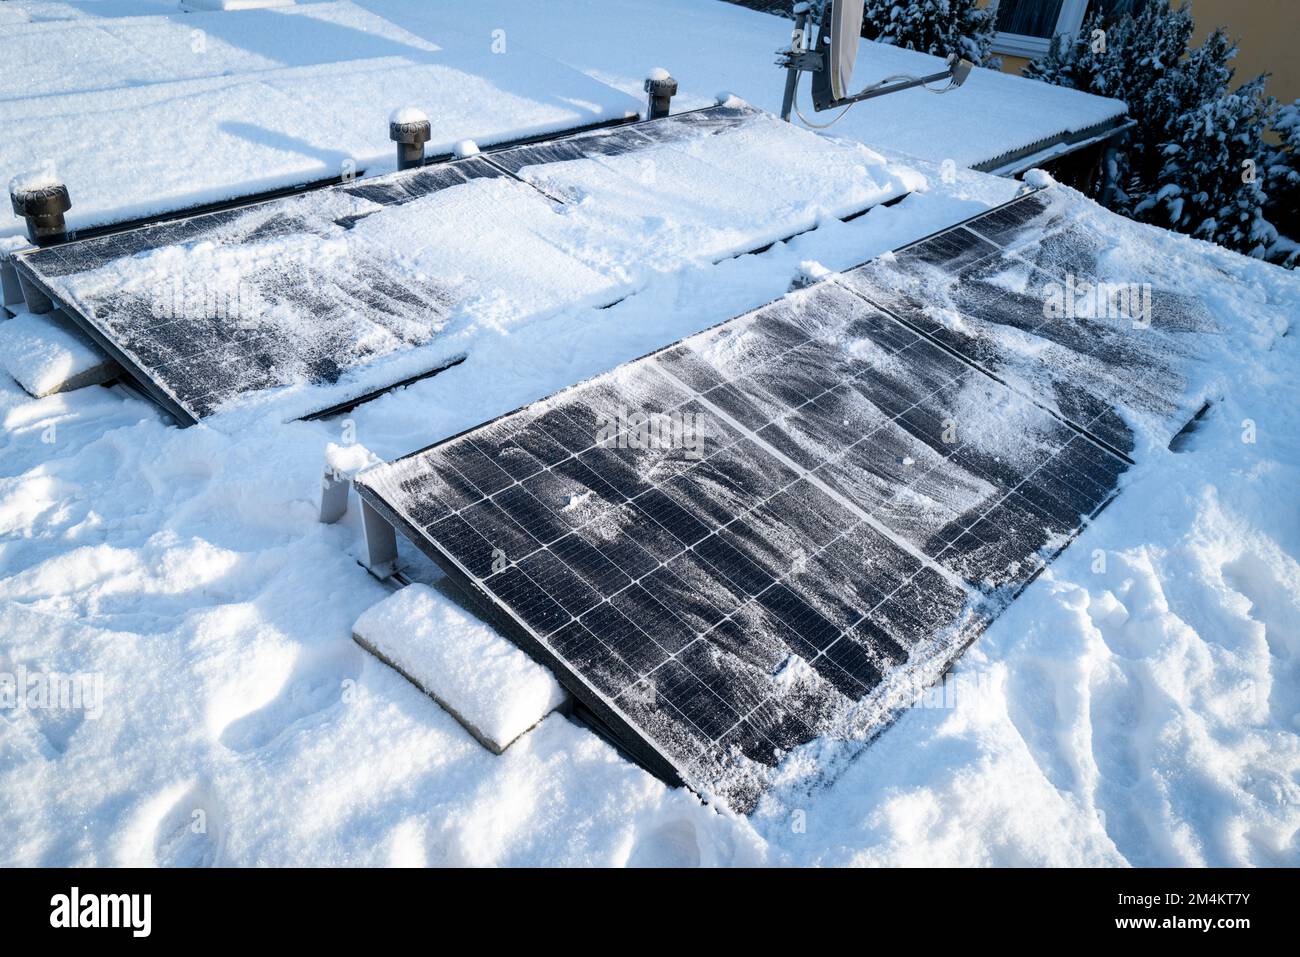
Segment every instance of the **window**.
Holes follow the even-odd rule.
[[[1089,6],[1088,0],[1000,0],[997,12],[997,33],[994,44],[994,51],[1019,56],[1037,57],[1046,52],[1053,36],[1060,33],[1072,34],[1078,31],[1082,24]]]

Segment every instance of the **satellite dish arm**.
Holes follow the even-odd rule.
[[[802,72],[812,73],[812,94],[814,107],[818,112],[847,106],[865,100],[947,80],[948,84],[941,92],[961,86],[975,65],[956,54],[949,56],[946,70],[921,77],[891,77],[850,96],[836,96],[833,90],[827,51],[831,42],[829,20],[824,14],[815,44],[809,44],[810,3],[801,2],[794,5],[795,25],[789,50],[779,50],[777,64],[788,70],[781,114],[782,119],[789,121],[795,102],[799,77]]]
[[[964,59],[958,59],[954,56],[950,58],[948,68],[943,71],[921,77],[910,77],[893,82],[885,80],[858,93],[846,97],[829,100],[825,106],[820,105],[814,96],[814,104],[817,110],[833,109],[877,97],[945,80],[949,81],[948,89],[961,86],[973,68],[973,63]]]
[[[778,50],[778,65],[786,67],[787,73],[781,116],[783,120],[789,121],[794,104],[800,72],[804,70],[820,70],[822,62],[821,54],[809,49],[808,36],[808,22],[810,18],[811,4],[806,2],[795,3],[793,10],[795,21],[791,45],[788,50]]]

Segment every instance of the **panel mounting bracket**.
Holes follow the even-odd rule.
[[[341,520],[347,511],[349,494],[351,487],[351,477],[340,473],[327,464],[322,477],[319,521],[324,524],[334,524]]]
[[[395,529],[389,521],[363,498],[361,500],[363,533],[366,555],[364,563],[369,573],[382,580],[389,578],[395,573],[398,556]]]

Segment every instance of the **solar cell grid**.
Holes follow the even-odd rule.
[[[656,488],[648,488],[632,498],[641,532],[643,544],[669,561],[712,535],[705,524],[692,519],[683,506],[675,503],[670,495]],[[504,543],[531,554],[531,550],[544,543],[539,539],[556,536],[537,536],[531,541],[522,537],[520,532],[538,523],[540,502],[516,485],[494,491],[495,500],[505,501],[510,506],[509,517],[523,521],[499,521]],[[462,477],[477,475],[483,493],[504,483],[507,477],[503,473],[491,472],[491,481],[485,480],[477,470],[485,466],[485,459],[474,449],[470,455],[457,448],[449,448],[442,462],[457,470]],[[773,468],[762,469],[761,478],[767,482],[770,495],[758,497],[735,515],[719,514],[721,531],[739,522],[744,515],[767,504],[767,500],[785,491],[800,479],[794,472],[786,472],[786,485],[774,485],[771,479]],[[731,559],[730,572],[745,579],[754,591],[758,586],[754,571],[741,577],[745,565],[735,565],[735,552],[720,541],[716,547],[712,541],[701,550],[707,563],[710,555],[721,565],[727,557]],[[705,458],[694,468],[702,473],[711,471],[737,449],[729,443]],[[705,485],[667,485],[683,503],[693,501],[693,492],[704,491]],[[750,445],[743,455],[726,463],[734,468],[746,461],[762,461],[760,450],[742,440],[737,445]],[[476,501],[460,513],[464,518],[478,520],[485,516],[475,511],[486,503]],[[482,552],[486,552],[490,544],[484,537],[469,538]],[[688,484],[694,480],[691,471],[672,481]],[[547,526],[558,532],[559,526],[547,521]],[[548,509],[545,518],[550,519],[555,514]],[[474,441],[471,437],[464,442],[472,446]],[[582,451],[582,455],[597,448]],[[480,568],[485,559],[480,556]],[[640,572],[645,566],[633,569]]]
[[[1132,274],[1125,258],[1108,259],[1115,238],[1076,222],[1073,200],[1056,189],[1032,194],[883,259],[849,270],[840,281],[926,336],[951,349],[1122,454],[1133,452],[1133,434],[1127,417],[1136,414],[1156,420],[1173,436],[1201,404],[1201,398],[1192,394],[1187,370],[1208,358],[1217,327],[1203,304],[1160,287],[1158,261],[1147,262],[1140,277]],[[1123,240],[1140,245],[1140,233],[1128,232]]]
[[[501,177],[503,173],[480,158],[472,157],[454,163],[316,191],[252,206],[218,211],[37,250],[20,258],[19,266],[58,301],[184,424],[209,416],[228,400],[262,390],[299,383],[333,385],[351,368],[388,354],[427,343],[442,326],[454,297],[438,283],[394,274],[381,251],[357,245],[346,258],[327,254],[331,239],[385,206],[395,206],[474,179]],[[146,263],[165,251],[176,265],[162,274],[123,278],[123,264]],[[271,243],[275,254],[257,251],[261,243]]]
[[[745,811],[766,789],[767,771],[790,749],[822,735],[847,736],[862,703],[885,693],[882,681],[894,671],[950,660],[1113,492],[1125,463],[1043,410],[834,282],[823,283],[440,446],[361,477],[362,494],[395,507],[399,521],[419,525],[395,485],[431,470],[456,489],[475,490],[427,530],[424,546],[459,570],[513,627],[523,627],[563,672],[579,676],[579,695],[616,727],[628,745],[677,777]],[[707,424],[708,438],[695,456],[678,447],[639,447],[628,407],[661,418],[688,411]],[[961,403],[990,404],[989,421],[971,423]]]

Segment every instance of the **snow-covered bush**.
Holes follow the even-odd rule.
[[[995,33],[996,3],[981,9],[974,0],[866,0],[862,35],[871,39],[940,56],[956,52],[978,65],[997,66],[999,62],[990,56],[991,44]]]
[[[1075,74],[1078,55],[1077,46],[1085,41],[1081,39],[1087,34],[1086,27],[1093,25],[1091,19],[1085,26],[1085,32],[1076,35],[1066,34],[1058,34],[1053,37],[1045,54],[1027,64],[1022,71],[1022,75],[1048,83],[1072,88],[1076,87]]]
[[[1278,108],[1271,125],[1281,141],[1267,152],[1264,165],[1264,189],[1268,196],[1265,214],[1283,235],[1275,241],[1268,254],[1270,260],[1291,266],[1300,262],[1300,208],[1300,99]]]
[[[1159,189],[1134,206],[1135,216],[1262,258],[1279,235],[1265,217],[1263,179],[1257,164],[1264,151],[1262,136],[1272,104],[1263,92],[1264,77],[1257,77],[1235,91],[1208,98],[1179,115],[1176,127],[1161,148],[1165,158],[1159,174]]]
[[[1091,14],[1077,35],[1055,37],[1046,56],[1027,65],[1024,75],[1100,95],[1124,100],[1137,124],[1119,158],[1121,188],[1113,197],[1118,210],[1131,213],[1133,205],[1144,200],[1164,161],[1160,149],[1179,110],[1173,108],[1167,87],[1176,80],[1195,25],[1187,5],[1174,9],[1162,3],[1145,3],[1136,12],[1115,16]]]
[[[1265,256],[1278,237],[1265,215],[1263,132],[1269,124],[1274,102],[1264,94],[1264,76],[1230,91],[1236,47],[1222,30],[1214,30],[1198,48],[1187,48],[1195,26],[1187,3],[1176,8],[1151,0],[1119,15],[1091,15],[1076,37],[1055,37],[1047,54],[1026,67],[1026,76],[1126,101],[1135,124],[1117,158],[1118,188],[1109,200],[1119,212],[1204,238],[1254,256]]]

